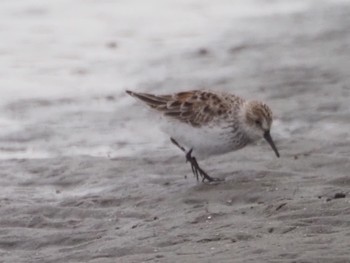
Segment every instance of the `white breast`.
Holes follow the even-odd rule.
[[[164,131],[176,140],[180,145],[185,146],[188,150],[192,148],[194,155],[204,157],[211,155],[227,153],[228,152],[237,150],[245,146],[247,143],[243,137],[241,139],[239,134],[234,134],[233,130],[226,125],[219,125],[205,126],[198,128],[193,127],[185,123],[174,121],[168,121],[162,126],[162,130]]]

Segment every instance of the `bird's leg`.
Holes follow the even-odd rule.
[[[220,179],[210,177],[203,169],[201,169],[195,157],[192,156],[192,153],[193,149],[190,149],[187,153],[185,148],[179,144],[176,140],[171,137],[170,139],[173,144],[175,145],[185,153],[186,153],[186,162],[190,162],[192,171],[194,175],[197,179],[198,182],[200,175],[202,178],[202,182],[205,182],[203,181],[208,180],[210,182],[216,181],[220,181]]]
[[[190,149],[186,154],[186,162],[190,162],[193,174],[196,176],[198,182],[199,178],[199,174],[202,178],[202,182],[204,182],[206,180],[210,181],[208,182],[217,181],[217,179],[215,178],[210,177],[203,169],[201,169],[195,157],[193,156],[192,155],[192,150],[194,149]]]

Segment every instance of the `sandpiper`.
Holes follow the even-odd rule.
[[[275,153],[278,158],[280,156],[278,151],[270,134],[272,122],[272,112],[268,106],[264,103],[259,101],[249,101],[230,93],[199,90],[195,90],[177,93],[169,95],[156,95],[145,93],[140,93],[127,90],[126,93],[142,101],[157,112],[161,113],[167,121],[163,127],[166,132],[170,135],[171,142],[181,149],[186,155],[186,161],[190,162],[193,174],[198,178],[201,176],[203,183],[206,179],[210,182],[219,180],[208,175],[198,164],[197,159],[191,154],[194,153],[208,156],[215,154],[220,154],[238,150],[262,138],[267,141]],[[189,148],[187,151],[183,145]]]

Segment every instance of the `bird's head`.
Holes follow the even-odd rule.
[[[243,127],[249,138],[253,141],[263,138],[267,141],[275,153],[278,158],[280,156],[278,151],[271,137],[270,132],[271,127],[273,119],[272,116],[272,112],[269,107],[265,104],[261,102],[257,101],[247,101],[243,106],[242,116],[243,120]]]

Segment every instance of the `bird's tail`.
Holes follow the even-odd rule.
[[[151,94],[145,93],[139,93],[128,90],[126,90],[126,93],[133,97],[138,99],[145,103],[152,108],[156,108],[161,107],[166,105],[169,100],[169,97],[171,96],[159,96]]]

